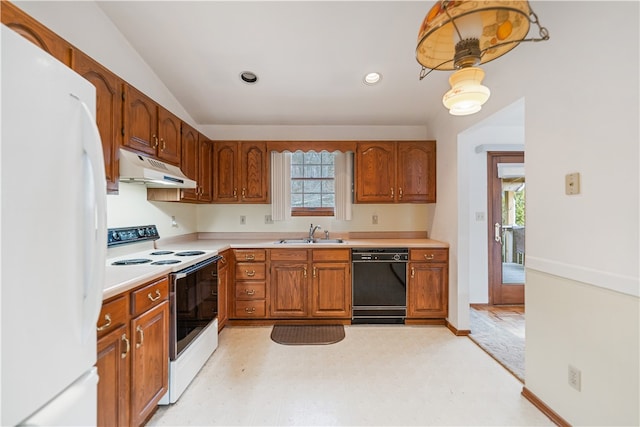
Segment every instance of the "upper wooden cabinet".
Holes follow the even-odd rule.
[[[124,84],[123,145],[137,151],[147,154],[172,164],[180,166],[181,144],[181,120],[147,96],[132,86]]]
[[[436,201],[436,160],[435,141],[381,141],[377,142],[358,142],[355,159],[356,187],[355,202],[360,203],[432,203]]]
[[[25,13],[20,9],[11,3],[3,0],[0,4],[0,10],[1,22],[62,62],[69,67],[71,61],[71,55],[72,45],[40,23]]]
[[[122,107],[122,87],[123,81],[104,67],[80,51],[74,49],[72,57],[72,68],[95,86],[96,90],[96,120],[102,142],[108,193],[118,193],[119,164],[117,154],[120,143],[121,133]]]
[[[265,142],[255,141],[230,142],[222,141],[214,143],[213,156],[213,168],[214,172],[213,183],[213,201],[220,203],[269,203],[269,167],[268,154]]]
[[[199,202],[210,202],[212,197],[212,174],[211,170],[212,162],[212,142],[207,140],[205,136],[199,133],[189,125],[183,122],[182,125],[181,144],[182,148],[181,163],[181,170],[191,179],[197,181],[197,187],[194,189],[182,189],[182,201]]]

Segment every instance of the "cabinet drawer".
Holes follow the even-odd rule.
[[[266,261],[266,250],[254,249],[237,249],[233,251],[237,262],[262,262]]]
[[[132,299],[132,307],[134,316],[142,313],[154,306],[159,304],[163,301],[168,299],[168,278],[165,277],[149,284],[131,293]]]
[[[236,265],[236,275],[235,273],[236,280],[264,280],[266,277],[266,267],[264,263],[253,263],[237,262]]]
[[[308,251],[304,249],[272,249],[271,252],[270,259],[273,261],[306,261],[308,258]]]
[[[243,300],[264,299],[266,295],[266,286],[265,282],[246,282],[242,283],[237,283],[235,287],[235,296],[237,300]]]
[[[313,261],[350,261],[350,249],[314,249],[312,257]]]
[[[126,296],[122,295],[103,304],[97,323],[97,332],[99,338],[105,335],[128,322],[128,305]]]
[[[448,259],[448,249],[437,248],[435,249],[410,249],[410,261],[435,262],[446,262]]]
[[[235,306],[235,313],[236,317],[266,317],[266,300],[249,300],[247,301],[236,301]]]

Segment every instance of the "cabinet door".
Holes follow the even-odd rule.
[[[158,402],[168,389],[168,366],[169,302],[165,301],[132,320],[131,325],[132,342],[131,387],[131,424],[135,426],[141,425],[154,410]]]
[[[123,145],[130,148],[150,155],[155,156],[158,145],[157,128],[157,107],[154,101],[130,85],[124,84],[124,99],[123,126],[124,130]]]
[[[202,202],[212,202],[212,159],[213,145],[211,141],[205,140],[203,135],[199,135],[199,158],[198,162],[199,166],[199,177],[198,181],[199,189],[199,200]]]
[[[99,377],[98,388],[98,426],[124,426],[129,424],[129,373],[130,351],[130,339],[127,326],[123,325],[98,340],[97,347],[97,360],[96,365]]]
[[[182,172],[189,178],[196,181],[198,185],[198,187],[194,189],[182,189],[182,199],[188,201],[197,201],[201,184],[199,180],[198,171],[198,163],[199,159],[198,146],[198,132],[186,123],[182,123],[182,140],[181,144],[182,148],[181,162],[180,162]]]
[[[6,1],[2,1],[0,14],[1,22],[39,47],[69,67],[71,61],[71,45],[46,27],[37,21],[10,2]]]
[[[351,282],[350,265],[347,263],[314,263],[312,269],[311,316],[320,317],[342,317],[346,318],[350,317],[351,303]]]
[[[269,283],[271,294],[270,313],[271,317],[304,317],[308,316],[307,291],[308,263],[271,263],[271,274]]]
[[[118,186],[119,166],[117,152],[120,144],[122,108],[122,81],[115,75],[80,51],[76,50],[73,53],[73,69],[79,74],[94,85],[96,89],[96,119],[102,143],[108,193],[118,193]]]
[[[268,190],[269,182],[268,161],[267,156],[266,143],[262,142],[240,142],[240,173],[241,201],[245,203],[266,203],[269,201]]]
[[[409,276],[407,310],[407,316],[417,318],[446,318],[448,311],[448,274],[447,263],[426,263],[409,263]]]
[[[222,258],[218,262],[218,324],[219,332],[224,327],[228,319],[229,293],[229,287],[230,283],[229,278],[229,261],[230,251],[226,251],[221,254]]]
[[[396,197],[395,164],[395,142],[377,142],[373,143],[363,142],[357,145],[356,154],[356,202],[385,203],[393,203]]]
[[[400,202],[419,202],[432,203],[436,201],[435,188],[436,170],[435,145],[435,141],[426,141],[422,142],[398,142],[397,159],[397,200]]]
[[[161,106],[157,106],[158,122],[158,138],[157,155],[159,159],[175,165],[180,166],[181,144],[181,122],[179,118]]]
[[[213,201],[223,203],[234,203],[239,201],[238,196],[238,184],[237,180],[239,172],[238,169],[238,142],[215,142],[213,150],[213,169],[214,173],[213,182]]]

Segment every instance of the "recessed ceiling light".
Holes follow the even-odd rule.
[[[252,72],[248,71],[244,71],[240,73],[240,77],[242,81],[248,84],[254,84],[257,82],[258,78],[256,74]]]
[[[373,85],[377,83],[381,80],[382,77],[380,73],[375,72],[371,72],[371,73],[366,74],[364,78],[364,83],[368,85]]]

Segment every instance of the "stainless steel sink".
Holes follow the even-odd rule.
[[[314,238],[313,243],[334,243],[332,244],[344,243],[343,239],[315,239]]]
[[[313,242],[309,239],[305,239],[283,239],[276,242],[276,243],[281,244],[304,244],[311,243]]]
[[[323,244],[321,243],[328,244],[337,244],[344,243],[344,239],[312,239],[313,240],[306,238],[302,239],[282,239],[275,242],[275,243],[280,244],[318,244],[316,243]]]

